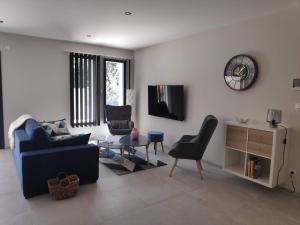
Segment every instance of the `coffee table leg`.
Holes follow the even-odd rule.
[[[147,160],[147,164],[149,164],[149,158],[148,149],[149,145],[144,146],[146,147],[146,154]]]

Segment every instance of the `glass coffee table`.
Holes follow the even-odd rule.
[[[108,157],[108,155],[111,149],[120,150],[120,155],[121,153],[122,147],[119,142],[109,141],[103,141],[99,140],[98,142],[98,146],[100,151],[100,154],[104,155],[106,153]]]
[[[121,146],[121,157],[124,162],[124,153],[125,151],[129,151],[129,153],[136,147],[138,147],[145,146],[146,150],[146,153],[147,163],[149,163],[149,156],[148,152],[149,142],[147,137],[140,135],[139,135],[137,140],[131,140],[131,139],[130,135],[127,135],[120,138],[119,143]]]

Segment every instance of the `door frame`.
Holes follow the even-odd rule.
[[[1,55],[1,50],[0,52],[0,148],[3,149],[5,148],[4,131],[4,121],[3,116],[4,118],[3,113],[3,98],[2,81],[2,68],[1,64],[2,60]]]

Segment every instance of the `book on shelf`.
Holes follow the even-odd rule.
[[[247,164],[247,176],[248,176],[255,179],[261,176],[262,170],[262,168],[261,159],[260,159],[257,157],[250,157],[249,159],[248,157]]]

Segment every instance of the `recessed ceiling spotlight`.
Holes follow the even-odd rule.
[[[0,20],[0,24],[3,23],[5,22],[2,20]]]
[[[92,37],[92,35],[88,34],[85,36],[88,38]]]
[[[127,11],[123,13],[126,15],[128,16],[133,14],[132,13],[132,12]]]

